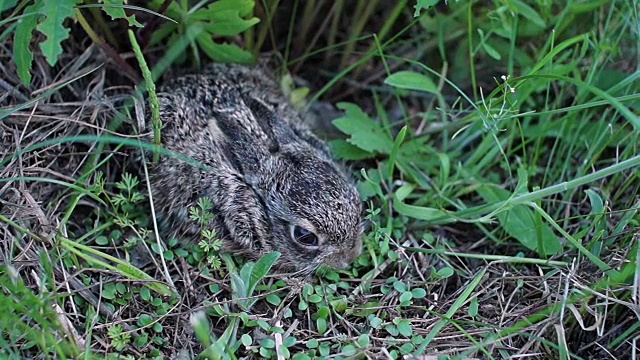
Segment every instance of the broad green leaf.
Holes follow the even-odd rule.
[[[247,297],[247,287],[243,280],[241,279],[239,275],[234,272],[233,272],[231,273],[230,274],[231,280],[232,294],[233,294],[235,298],[243,298]]]
[[[56,64],[58,56],[63,52],[61,42],[68,38],[69,33],[69,29],[63,26],[64,20],[74,14],[74,5],[80,0],[64,0],[60,1],[44,1],[41,10],[41,14],[45,15],[45,19],[38,24],[37,29],[48,38],[39,45],[48,63],[52,66]]]
[[[337,107],[346,112],[344,116],[333,120],[333,124],[341,131],[346,134],[351,135],[347,141],[365,151],[389,154],[393,147],[394,141],[388,133],[384,130],[380,124],[367,116],[357,105],[349,103],[339,103]]]
[[[16,5],[17,1],[18,0],[0,0],[0,12],[10,9]]]
[[[250,346],[251,345],[253,341],[252,337],[248,334],[243,334],[240,339],[242,344],[246,347]]]
[[[265,277],[269,272],[272,267],[281,255],[279,252],[272,252],[264,255],[259,258],[256,262],[251,273],[251,276],[249,284],[249,289],[253,290],[257,283]]]
[[[17,73],[24,85],[30,84],[31,76],[30,72],[33,59],[33,54],[29,48],[33,35],[33,31],[36,27],[39,16],[40,1],[36,3],[25,8],[23,15],[30,14],[29,16],[23,16],[18,22],[15,31],[14,38],[13,57],[17,67]]]
[[[327,330],[327,322],[325,318],[317,318],[316,321],[317,331],[321,334],[325,333]]]
[[[538,250],[538,239],[544,246],[544,252],[547,254],[557,254],[561,248],[559,240],[552,230],[545,223],[541,222],[537,223],[540,229],[536,229],[536,224],[532,210],[525,205],[517,205],[510,209],[499,213],[497,217],[503,229],[511,236],[516,239],[526,247],[532,250]],[[503,189],[497,188],[493,186],[480,186],[477,191],[486,203],[493,203],[506,200],[510,197],[510,193]],[[541,239],[537,238],[539,232]]]
[[[242,63],[246,64],[255,62],[254,56],[249,52],[233,44],[218,44],[214,42],[211,35],[206,32],[199,34],[196,39],[202,50],[213,60],[219,62],[225,62]]]
[[[410,337],[413,333],[409,320],[404,319],[397,326],[397,328],[400,334],[406,337]]]
[[[109,6],[103,6],[102,9],[105,13],[109,15],[113,20],[118,19],[125,19],[130,26],[143,27],[136,19],[134,15],[127,16],[122,5],[124,5],[124,0],[101,0],[101,2]]]
[[[255,267],[255,263],[251,261],[250,261],[246,263],[245,263],[240,270],[239,274],[240,278],[248,289],[250,288],[251,278],[254,265]],[[250,292],[246,292],[247,295],[250,295]]]
[[[525,168],[521,167],[520,166],[517,170],[518,181],[515,189],[514,192],[515,195],[519,195],[523,194],[528,193],[528,173]]]
[[[390,76],[385,79],[384,83],[398,88],[412,90],[427,92],[437,94],[438,90],[436,85],[430,78],[423,74],[412,71],[400,71],[390,75]]]

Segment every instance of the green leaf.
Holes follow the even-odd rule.
[[[410,321],[406,319],[401,319],[396,325],[397,329],[400,334],[406,337],[410,337],[413,333],[411,328]]]
[[[48,63],[52,66],[56,64],[58,56],[63,52],[61,42],[68,38],[69,30],[63,26],[64,20],[74,14],[74,5],[80,0],[64,0],[60,1],[44,1],[40,12],[47,17],[36,27],[40,32],[46,35],[47,39],[39,45]]]
[[[453,275],[454,273],[454,272],[453,268],[447,266],[438,270],[436,273],[440,278],[447,278]]]
[[[519,0],[511,0],[511,4],[513,4],[517,10],[518,13],[535,24],[541,27],[545,27],[546,25],[545,21],[541,18],[539,14],[529,5]]]
[[[272,348],[276,347],[276,342],[269,338],[264,339],[260,340],[260,346],[261,346],[268,349],[274,349]]]
[[[428,9],[433,6],[434,6],[440,1],[438,0],[417,0],[415,5],[414,7],[415,11],[414,13],[414,17],[416,17],[420,16],[420,11],[424,9],[424,10]]]
[[[276,294],[268,294],[270,295],[266,296],[266,301],[274,305],[278,305],[282,302],[281,301],[280,297]]]
[[[40,18],[39,11],[42,2],[36,2],[36,3],[25,8],[22,18],[18,20],[14,35],[13,57],[17,67],[17,72],[19,77],[23,84],[28,85],[31,80],[31,76],[30,72],[33,59],[33,54],[29,48],[33,35],[33,31],[36,27],[38,19]]]
[[[124,3],[124,0],[102,0],[100,1],[106,5],[112,5],[110,6],[103,6],[102,9],[105,13],[109,15],[113,20],[118,19],[125,19],[130,26],[143,27],[140,23],[136,20],[135,15],[127,16],[125,12],[123,7]]]
[[[321,335],[327,331],[327,322],[325,318],[319,318],[316,320],[317,330]]]
[[[0,0],[0,12],[13,8],[16,5],[17,1],[18,0]]]
[[[304,344],[308,347],[306,348],[314,349],[312,348],[317,348],[319,344],[318,340],[313,338],[309,340]]]
[[[412,192],[415,186],[407,183],[396,190],[393,201],[393,208],[399,213],[406,216],[421,220],[425,220],[428,221],[446,216],[446,213],[438,209],[411,205],[404,203],[404,199]]]
[[[238,276],[235,272],[231,272],[233,273],[230,273],[231,279],[232,294],[233,294],[235,298],[246,298],[247,296],[247,287],[245,283],[240,276]]]
[[[205,16],[205,18],[214,18],[218,12],[219,13],[231,10],[235,11],[240,17],[244,17],[250,15],[253,11],[255,4],[255,0],[220,0],[213,3],[206,8],[206,10],[196,12]]]
[[[437,94],[438,90],[436,85],[430,78],[423,74],[412,71],[400,71],[390,75],[390,76],[385,79],[384,83],[402,89],[414,90]]]
[[[605,210],[603,201],[599,194],[594,191],[590,189],[588,189],[584,191],[588,196],[590,200],[591,208],[591,213],[594,214],[600,214],[604,213]]]
[[[138,325],[141,326],[146,326],[150,324],[154,321],[153,317],[147,314],[141,314],[138,319]]]
[[[243,19],[238,16],[237,12],[233,10],[229,10],[217,13],[210,19],[211,23],[205,25],[205,29],[212,34],[227,36],[232,36],[240,33],[260,22],[259,18]]]
[[[247,289],[251,288],[250,283],[251,285],[251,276],[255,263],[251,261],[245,263],[240,270],[239,275],[240,279],[242,280],[245,285]],[[249,292],[247,292],[246,295],[249,295]]]
[[[197,43],[198,43],[203,51],[213,60],[219,62],[228,62],[248,64],[254,62],[255,60],[252,54],[248,51],[244,50],[233,44],[218,44],[213,41],[211,34],[202,31],[196,38]]]
[[[426,290],[422,288],[415,288],[411,290],[413,297],[414,298],[418,299],[423,298],[426,296]]]
[[[538,239],[537,237],[538,231],[541,236],[541,240],[544,245],[545,254],[556,254],[560,251],[561,247],[559,240],[551,229],[544,222],[538,222],[537,225],[540,229],[536,228],[533,212],[525,205],[517,205],[512,208],[501,212],[496,215],[503,229],[511,236],[516,239],[526,247],[532,250],[537,250],[538,246]],[[492,203],[507,200],[510,196],[509,191],[492,186],[480,186],[477,190],[478,194],[488,203]]]
[[[399,298],[400,302],[403,303],[408,302],[413,299],[413,297],[412,292],[408,291],[406,291],[401,294]]]
[[[368,334],[361,334],[357,339],[356,341],[360,347],[366,348],[368,347],[370,343],[370,339]]]
[[[140,296],[143,300],[148,301],[151,299],[151,295],[150,290],[148,287],[144,286],[142,287],[141,287],[139,292],[140,294]]]
[[[253,290],[258,282],[264,278],[281,255],[279,252],[270,252],[260,257],[256,262],[251,272],[251,276],[249,284],[249,289]],[[253,295],[250,292],[249,296]]]
[[[487,54],[494,59],[498,61],[501,60],[501,56],[499,52],[489,44],[485,41],[484,40],[481,44],[482,47]]]
[[[326,306],[321,306],[316,313],[316,316],[320,318],[328,318],[328,317],[330,313],[330,309]]]
[[[327,142],[332,154],[338,158],[344,160],[359,160],[371,158],[376,157],[375,153],[370,152],[363,150],[356,146],[342,139],[332,140]]]
[[[478,314],[479,304],[476,296],[475,298],[472,298],[469,305],[468,312],[469,316],[474,317],[476,317]]]
[[[383,321],[382,319],[374,315],[370,315],[372,316],[369,319],[370,326],[377,329],[382,325]]]
[[[251,345],[253,340],[249,334],[243,334],[241,337],[241,343],[246,347],[247,347]]]
[[[346,111],[344,116],[333,120],[333,124],[341,131],[346,134],[351,135],[347,141],[361,149],[370,152],[374,152],[386,154],[390,153],[394,145],[394,141],[391,137],[382,127],[379,123],[370,118],[355,104],[342,102],[337,105],[339,109]]]

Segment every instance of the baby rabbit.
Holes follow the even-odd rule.
[[[158,210],[163,235],[193,240],[199,239],[200,227],[189,216],[188,210],[201,197],[210,198],[215,216],[209,225],[223,241],[223,250],[255,259],[266,252],[277,251],[282,254],[277,265],[280,269],[309,275],[322,263],[343,270],[361,252],[361,202],[357,191],[344,169],[333,160],[325,144],[312,134],[299,115],[280,92],[278,84],[262,66],[248,67],[238,65],[213,64],[202,74],[184,76],[164,84],[158,94],[162,124],[161,138],[164,148],[195,160],[190,162],[171,156],[161,155],[158,163],[150,163],[150,181],[154,206]]]

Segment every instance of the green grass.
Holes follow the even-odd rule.
[[[0,54],[5,71],[0,86],[14,91],[0,96],[0,302],[0,358],[172,358],[176,356],[223,359],[251,356],[270,358],[395,358],[429,355],[455,359],[523,357],[546,359],[628,358],[639,353],[640,324],[637,313],[640,163],[640,80],[637,3],[619,1],[452,1],[414,16],[416,2],[277,1],[208,2],[190,9],[180,1],[163,10],[157,0],[148,10],[110,15],[146,26],[133,32],[87,3],[58,17],[28,15],[44,3],[9,5],[0,24],[0,41],[14,55]],[[127,156],[137,148],[156,149],[135,139],[142,101],[138,89],[152,89],[162,73],[206,62],[206,58],[244,62],[261,51],[280,49],[287,68],[307,81],[313,92],[306,102],[324,101],[338,106],[330,145],[335,156],[351,164],[365,205],[367,222],[363,253],[345,272],[322,268],[310,283],[267,274],[277,254],[269,254],[254,264],[217,252],[221,242],[205,228],[198,244],[155,238],[155,217],[149,209],[145,174]],[[41,40],[33,29],[43,22],[56,29],[63,51],[47,48],[18,46],[17,38]],[[196,224],[213,215],[205,198],[189,211]],[[85,32],[99,46],[83,57]],[[70,27],[67,16],[80,21],[80,27]],[[67,41],[61,29],[74,29]]]

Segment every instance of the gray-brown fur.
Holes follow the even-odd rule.
[[[154,205],[162,221],[163,235],[192,239],[198,239],[200,229],[188,216],[188,208],[194,205],[200,196],[211,198],[216,216],[210,225],[217,229],[227,250],[254,258],[265,252],[277,251],[281,253],[280,268],[309,274],[322,263],[339,268],[346,267],[360,252],[361,203],[355,188],[341,166],[332,159],[326,145],[311,133],[280,91],[277,82],[261,67],[216,64],[210,66],[203,74],[183,76],[164,85],[159,92],[160,116],[163,123],[162,142],[166,149],[185,155],[204,166],[195,166],[174,157],[161,156],[159,163],[151,164],[151,183]],[[318,235],[318,247],[305,246],[293,239],[291,233],[291,225],[297,225]]]

